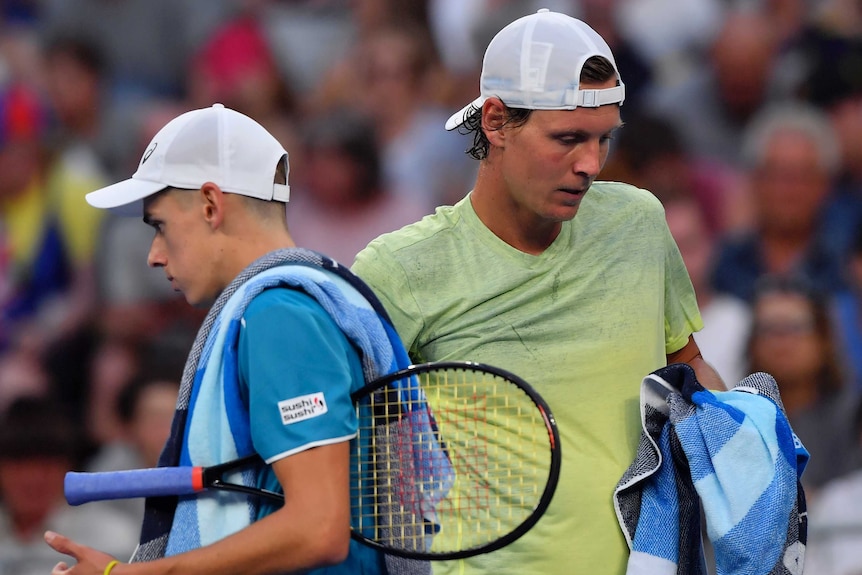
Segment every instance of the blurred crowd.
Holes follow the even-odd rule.
[[[142,510],[138,501],[67,507],[61,494],[66,469],[117,469],[153,465],[166,436],[186,354],[205,311],[191,309],[145,261],[151,232],[139,219],[121,219],[87,206],[83,194],[134,173],[144,146],[161,126],[180,112],[218,102],[254,117],[280,139],[290,154],[288,222],[295,241],[348,265],[369,240],[461,199],[473,183],[478,163],[466,156],[467,138],[442,128],[447,116],[477,96],[482,53],[490,38],[509,21],[545,6],[584,19],[611,44],[626,87],[623,122],[602,176],[647,188],[661,200],[696,289],[706,327],[694,337],[729,386],[756,370],[776,377],[791,424],[813,456],[803,477],[810,502],[809,573],[862,574],[862,150],[862,4],[857,0],[9,0],[0,2],[0,575],[47,573],[58,559],[40,538],[47,526],[124,558],[134,549]]]

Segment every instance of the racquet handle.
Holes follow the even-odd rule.
[[[202,491],[205,487],[203,483],[203,467],[168,467],[92,473],[68,472],[65,477],[64,488],[67,501],[70,505],[78,505],[93,501],[142,497],[186,495]]]

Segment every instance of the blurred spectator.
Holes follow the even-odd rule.
[[[347,6],[349,7],[358,37],[367,37],[384,28],[405,24],[412,25],[418,25],[424,29],[428,29],[429,25],[428,12],[428,0],[347,0]]]
[[[185,323],[176,318],[171,324],[166,321],[151,333],[137,332],[134,328],[123,332],[99,331],[92,339],[89,349],[78,355],[86,354],[86,361],[82,362],[88,376],[81,392],[84,401],[80,409],[83,424],[88,438],[98,446],[103,446],[125,436],[126,424],[117,408],[117,402],[130,382],[142,374],[163,379],[173,379],[167,374],[181,373],[187,351],[190,347],[199,324]]]
[[[19,81],[31,86],[41,86],[43,69],[40,65],[39,38],[36,28],[39,23],[34,5],[32,10],[19,10],[9,6],[9,2],[3,2],[0,8],[0,52],[0,84],[11,81]],[[19,9],[24,7],[19,4]]]
[[[806,48],[810,71],[802,93],[814,105],[828,114],[839,142],[841,159],[836,187],[824,217],[836,247],[839,251],[846,252],[856,230],[862,223],[862,34],[848,38],[829,28],[819,26],[812,29],[808,35]]]
[[[136,340],[104,337],[96,346],[90,359],[89,380],[84,391],[86,402],[82,411],[82,421],[87,437],[97,445],[104,445],[123,435],[123,426],[116,408],[117,399],[122,391],[134,377],[141,367],[141,344]]]
[[[704,59],[706,65],[698,66],[693,74],[682,83],[659,85],[645,105],[674,121],[681,132],[686,149],[694,156],[732,167],[738,166],[741,160],[739,155],[742,133],[749,122],[766,104],[788,97],[790,89],[777,81],[780,70],[780,46],[777,31],[770,20],[762,13],[754,10],[737,8],[731,10],[723,17],[719,31],[711,43]]]
[[[805,572],[817,575],[858,575],[862,570],[862,470],[856,470],[826,483],[809,506],[809,536],[805,559]],[[860,402],[855,412],[852,431],[854,445],[862,455],[862,402]]]
[[[834,309],[840,344],[847,360],[851,378],[857,390],[862,391],[862,226],[856,228],[855,235],[845,266],[847,283],[847,289],[839,292],[834,298]]]
[[[752,206],[753,221],[750,229],[723,237],[719,250],[713,277],[713,286],[717,291],[731,294],[750,302],[757,280],[764,275],[801,275],[825,293],[833,293],[842,286],[841,255],[835,251],[829,235],[833,230],[823,225],[822,214],[831,192],[834,177],[839,166],[838,145],[828,120],[818,109],[802,104],[780,104],[766,109],[753,120],[741,145],[749,173],[748,192]]]
[[[229,7],[226,2],[215,0],[186,0],[179,2],[172,0],[41,0],[39,4],[40,27],[44,37],[71,36],[88,39],[96,44],[101,52],[106,55],[108,89],[112,99],[123,104],[150,98],[177,98],[182,97],[188,59],[194,48],[224,16]]]
[[[37,324],[46,341],[59,339],[72,333],[86,322],[95,305],[93,283],[92,257],[100,213],[80,200],[97,183],[84,174],[69,170],[65,164],[51,161],[44,139],[47,122],[47,111],[36,94],[26,86],[15,84],[4,89],[0,95],[0,255],[0,279],[0,348],[8,344],[12,326],[27,322]]]
[[[412,196],[394,194],[383,182],[381,161],[373,126],[369,118],[355,112],[341,111],[323,115],[309,122],[304,133],[304,156],[298,184],[292,184],[291,197],[287,206],[289,227],[293,236],[300,245],[319,251],[346,265],[352,264],[355,255],[377,236],[418,220],[427,213],[425,204],[417,202]]]
[[[741,193],[738,179],[729,171],[714,170],[711,165],[688,153],[682,141],[678,128],[667,118],[643,111],[627,116],[624,126],[615,137],[613,150],[601,174],[601,179],[626,182],[650,191],[664,203],[683,198],[692,198],[701,206],[705,224],[709,233],[722,233],[737,226],[744,217],[736,214],[741,204],[739,197]]]
[[[860,463],[859,453],[851,441],[851,422],[857,396],[848,384],[825,299],[802,282],[780,278],[764,278],[759,285],[753,305],[753,325],[747,351],[749,373],[760,371],[768,373],[776,379],[791,426],[812,456],[801,480],[811,496],[828,481],[858,467]]]
[[[117,132],[125,136],[125,128],[129,122],[122,110],[118,110],[107,93],[107,74],[105,57],[96,43],[82,37],[62,36],[46,40],[42,49],[44,68],[46,99],[51,108],[54,121],[46,135],[46,141],[58,165],[93,181],[93,185],[111,179],[111,174],[124,167],[124,147],[114,141]]]
[[[280,140],[288,150],[293,149],[294,136],[291,118],[296,112],[296,96],[283,79],[274,57],[259,16],[255,11],[244,12],[221,25],[195,53],[190,63],[187,83],[189,108],[203,108],[218,102],[256,119]]]
[[[356,108],[372,118],[381,150],[383,183],[394,192],[407,195],[425,206],[426,213],[430,213],[438,205],[452,203],[467,193],[476,168],[464,152],[464,143],[459,134],[446,131],[443,127],[450,112],[434,100],[435,89],[439,88],[440,69],[428,31],[417,25],[403,24],[379,29],[358,44],[349,58],[333,71],[318,101],[320,114],[344,106]]]
[[[857,0],[821,0],[818,4],[814,17],[818,25],[846,38],[862,38],[862,11]]]
[[[691,198],[677,198],[664,203],[668,226],[678,246],[692,282],[705,327],[693,335],[703,354],[728,386],[733,386],[747,375],[745,346],[749,336],[751,323],[751,311],[748,304],[733,296],[714,292],[709,282],[715,248],[715,236],[709,232],[701,205]]]
[[[109,471],[140,468],[156,467],[159,456],[168,438],[176,407],[177,397],[185,359],[185,348],[161,346],[152,346],[141,360],[141,367],[116,396],[115,408],[120,424],[120,434],[104,443],[86,465],[87,471]],[[144,502],[143,498],[113,500],[107,504],[127,515],[132,522],[139,524],[143,518]]]
[[[764,12],[774,25],[782,50],[794,47],[804,34],[810,25],[817,5],[823,2],[823,0],[743,0]]]
[[[94,545],[119,557],[128,557],[136,546],[140,526],[99,503],[72,508],[64,500],[63,486],[65,473],[78,465],[81,445],[77,428],[66,411],[48,399],[23,398],[15,402],[0,421],[0,575],[46,575],[62,557],[44,544],[43,535],[46,529],[68,532],[85,544]]]
[[[690,70],[699,68],[708,43],[715,35],[722,21],[725,2],[718,0],[691,0],[683,3],[672,0],[617,0],[617,12],[621,31],[659,75],[664,83],[675,84],[687,75]]]
[[[290,1],[268,1],[258,2],[258,20],[263,27],[278,67],[294,93],[304,99],[314,100],[313,94],[330,69],[346,58],[356,38],[357,28],[353,11],[349,8],[352,0],[292,0]]]
[[[41,360],[41,342],[35,341],[25,333],[20,333],[18,339],[18,344],[13,348],[0,352],[0,416],[6,412],[9,406],[17,399],[21,397],[43,397],[49,395],[51,388],[51,376]]]

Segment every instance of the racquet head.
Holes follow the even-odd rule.
[[[398,556],[420,559],[456,559],[492,551],[517,539],[533,526],[549,505],[558,480],[561,458],[559,435],[553,416],[544,401],[524,380],[504,370],[473,362],[440,362],[418,365],[379,379],[353,395],[360,425],[351,453],[352,524],[354,538]]]

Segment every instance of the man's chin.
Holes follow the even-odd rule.
[[[577,204],[564,206],[557,209],[550,215],[549,219],[560,222],[570,221],[575,218],[579,210],[580,203]]]

